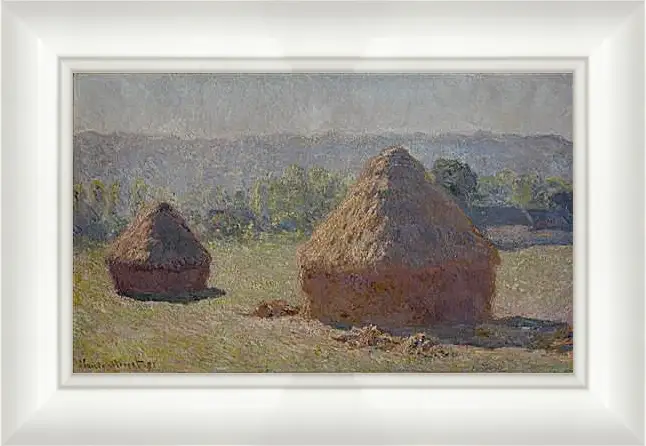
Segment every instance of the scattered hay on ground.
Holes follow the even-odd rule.
[[[403,340],[402,345],[403,352],[410,355],[416,355],[434,358],[446,358],[453,357],[457,355],[456,351],[452,347],[441,344],[438,338],[422,333],[418,333]]]
[[[300,306],[291,304],[282,299],[275,299],[277,300],[266,301],[259,304],[251,314],[253,316],[264,318],[271,318],[297,315],[300,311]]]
[[[352,348],[360,348],[371,347],[383,350],[389,351],[397,349],[401,354],[437,358],[446,358],[456,356],[456,351],[448,346],[440,344],[439,339],[421,332],[408,337],[403,337],[393,336],[380,330],[376,325],[369,325],[361,328],[353,327],[351,330],[339,335],[333,335],[332,338],[338,341],[343,342]]]
[[[571,327],[565,326],[553,332],[536,334],[529,346],[529,350],[540,350],[553,351],[563,353],[571,353],[573,350],[573,332]]]
[[[376,325],[369,325],[361,328],[353,327],[350,331],[337,335],[333,335],[332,338],[338,341],[343,342],[350,346],[355,348],[372,347],[376,347],[388,350],[400,343],[395,337],[383,332]]]
[[[402,343],[403,346],[406,351],[418,354],[429,350],[433,347],[439,345],[440,343],[439,339],[431,336],[428,336],[424,333],[418,333],[405,339]]]

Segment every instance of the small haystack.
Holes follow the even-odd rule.
[[[118,293],[129,295],[148,293],[166,294],[205,290],[209,275],[211,256],[194,235],[181,215],[167,203],[161,203],[139,214],[132,224],[117,238],[109,249],[106,261]]]
[[[489,319],[495,287],[495,268],[499,261],[498,252],[476,229],[454,201],[442,190],[426,179],[424,166],[401,147],[390,147],[369,161],[347,197],[314,232],[310,240],[299,248],[297,255],[300,285],[307,299],[307,314],[324,322],[361,325],[375,324],[381,327],[399,327],[422,326],[437,322],[474,322]]]

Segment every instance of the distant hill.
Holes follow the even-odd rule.
[[[389,145],[402,144],[408,147],[412,154],[430,168],[437,157],[458,158],[468,163],[479,176],[490,175],[507,168],[519,173],[535,172],[547,176],[558,176],[572,181],[573,142],[556,135],[534,135],[496,134],[485,132],[432,135],[422,133],[400,134],[348,134],[333,132],[309,136],[286,134],[247,136],[236,139],[182,139],[171,136],[152,136],[120,133],[104,134],[87,131],[74,135],[74,181],[78,182],[98,178],[106,182],[119,181],[124,185],[130,184],[133,178],[141,177],[156,187],[166,187],[178,193],[207,184],[236,188],[250,186],[253,181],[270,173],[279,174],[289,165],[295,163],[305,166],[318,165],[334,171],[358,172],[367,159]]]

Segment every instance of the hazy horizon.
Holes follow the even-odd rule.
[[[572,74],[223,74],[110,74],[74,74],[74,132],[94,131],[105,135],[116,132],[190,139],[234,139],[254,135],[261,136],[281,134],[312,136],[334,132],[352,134],[424,133],[428,135],[445,134],[471,134],[481,131],[497,134],[534,135],[555,135],[572,140]]]
[[[173,138],[191,140],[215,140],[220,139],[233,140],[251,137],[292,136],[308,138],[327,135],[335,133],[341,135],[358,136],[362,135],[375,136],[402,135],[422,134],[433,137],[440,137],[444,135],[457,135],[472,136],[478,134],[489,134],[495,136],[508,136],[531,137],[550,136],[563,138],[568,141],[572,142],[571,139],[555,133],[541,133],[523,134],[511,132],[496,132],[485,130],[437,132],[433,133],[417,131],[418,132],[395,132],[391,131],[379,132],[360,132],[329,130],[327,131],[301,133],[288,131],[268,133],[249,133],[236,135],[205,137],[178,135],[171,133],[147,133],[140,131],[127,131],[115,130],[108,132],[103,132],[92,129],[79,129],[74,131],[74,134],[90,133],[94,133],[105,136],[112,134],[131,135],[159,138]]]

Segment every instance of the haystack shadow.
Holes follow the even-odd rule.
[[[227,291],[213,287],[202,290],[178,293],[138,293],[124,292],[118,293],[122,296],[136,300],[146,302],[163,302],[170,303],[187,304],[208,299],[213,299],[225,296]]]
[[[544,347],[546,341],[550,341],[557,337],[571,337],[570,326],[565,322],[530,318],[519,316],[492,319],[486,322],[475,324],[434,324],[430,326],[403,327],[396,329],[378,327],[381,332],[394,336],[405,338],[413,336],[419,333],[423,333],[434,338],[441,344],[478,347],[487,349],[512,348],[540,349]],[[330,323],[332,327],[338,330],[345,330],[349,331],[356,327],[351,324],[337,323]],[[571,344],[563,347],[564,351],[569,351],[573,348]]]
[[[557,338],[567,337],[569,328],[566,322],[530,318],[519,316],[494,319],[475,325],[445,326],[432,327],[428,332],[444,343],[477,347],[488,349],[509,348],[523,348],[532,350],[543,348],[548,343]]]

